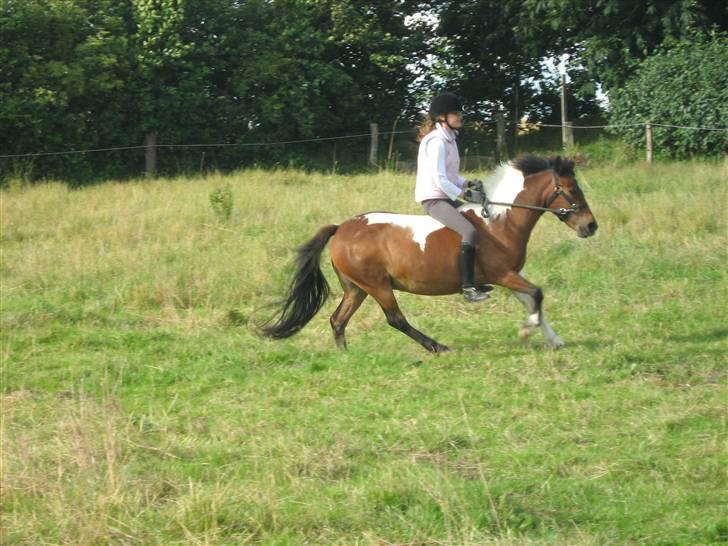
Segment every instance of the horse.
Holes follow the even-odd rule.
[[[316,314],[329,296],[330,288],[320,268],[321,255],[330,238],[331,263],[343,289],[342,301],[329,319],[336,344],[341,350],[347,347],[345,332],[348,322],[367,297],[371,296],[382,308],[388,324],[415,340],[430,352],[441,353],[450,349],[412,327],[400,309],[394,294],[395,290],[428,296],[455,294],[461,291],[458,260],[460,236],[428,215],[409,215],[386,212],[369,212],[351,218],[340,224],[326,225],[297,250],[296,270],[287,295],[279,304],[279,312],[259,327],[261,335],[274,339],[287,338],[299,332]],[[577,182],[572,161],[558,156],[547,158],[531,155],[522,155],[507,163],[502,164],[483,181],[485,198],[481,204],[466,203],[458,209],[479,231],[479,243],[476,249],[476,282],[508,288],[526,308],[528,316],[518,332],[521,338],[527,338],[539,326],[550,348],[560,348],[565,345],[546,320],[543,311],[543,291],[520,274],[525,263],[527,245],[534,226],[545,212],[553,213],[582,239],[594,235],[598,225]]]

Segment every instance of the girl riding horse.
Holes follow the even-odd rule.
[[[466,189],[466,181],[459,173],[459,155],[456,140],[459,129],[463,127],[462,113],[463,107],[460,98],[451,93],[444,93],[437,96],[432,100],[429,111],[429,117],[421,127],[418,157],[415,196],[416,201],[421,204],[427,214],[460,235],[459,271],[462,291],[465,301],[470,302],[482,301],[488,298],[487,290],[492,287],[477,288],[474,279],[475,256],[479,238],[477,228],[457,210],[462,203],[455,199],[463,197]]]
[[[448,349],[412,326],[399,308],[394,291],[425,295],[446,295],[462,291],[462,237],[427,215],[408,215],[392,213],[372,212],[358,215],[341,223],[323,226],[312,238],[298,249],[295,272],[286,297],[280,303],[279,312],[264,325],[261,334],[277,339],[290,337],[300,331],[318,312],[329,295],[329,286],[320,266],[321,254],[331,239],[331,263],[343,289],[342,301],[329,319],[336,343],[340,348],[346,348],[345,330],[350,319],[369,295],[382,307],[388,324],[411,337],[432,353]],[[573,163],[558,157],[548,159],[532,156],[522,156],[500,167],[484,181],[489,199],[481,199],[482,204],[462,208],[461,213],[477,230],[479,243],[476,255],[475,280],[508,288],[527,309],[528,316],[519,333],[523,337],[529,336],[536,327],[540,327],[550,347],[557,348],[565,345],[548,323],[542,311],[543,295],[542,290],[521,275],[526,259],[526,248],[533,228],[544,213],[551,213],[583,238],[593,236],[598,226],[575,176]]]

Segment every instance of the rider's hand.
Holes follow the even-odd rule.
[[[463,198],[468,202],[479,204],[483,204],[485,198],[485,194],[483,190],[483,185],[481,181],[475,180],[471,180],[465,182],[463,194]]]
[[[480,180],[466,180],[464,186],[465,190],[469,189],[478,191],[482,193],[484,191],[483,184]]]
[[[476,190],[472,190],[468,189],[463,192],[463,197],[465,201],[477,204],[482,205],[483,203],[484,194]]]

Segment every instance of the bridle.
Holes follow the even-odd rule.
[[[484,218],[488,218],[487,205],[493,205],[506,206],[510,207],[528,209],[543,212],[550,212],[555,214],[561,221],[565,221],[570,214],[584,207],[581,205],[577,204],[573,196],[562,188],[559,176],[553,176],[555,188],[543,207],[522,204],[498,202],[490,201],[483,190],[483,200],[481,213]],[[562,207],[555,209],[550,208],[556,199],[562,196],[569,202],[570,207]]]

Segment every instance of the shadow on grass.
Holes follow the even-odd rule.
[[[728,328],[716,328],[709,330],[701,331],[689,334],[673,335],[666,336],[668,340],[675,342],[688,343],[701,343],[719,341],[728,339]]]
[[[583,348],[593,350],[599,350],[607,347],[613,343],[609,340],[604,338],[589,337],[591,338],[585,338],[579,339],[577,338],[565,340],[566,344],[565,350],[572,348]]]

